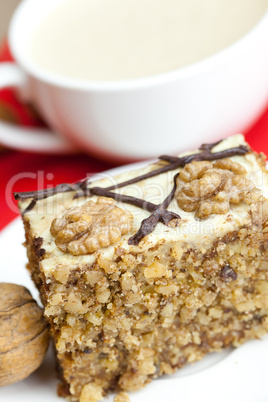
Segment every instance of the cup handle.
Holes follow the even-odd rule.
[[[75,147],[63,139],[57,136],[48,129],[36,128],[30,128],[14,125],[0,120],[0,143],[6,147],[13,149],[16,149],[33,152],[39,152],[53,154],[62,154],[75,152]],[[6,63],[0,63],[0,90],[9,87],[13,87],[19,90],[22,94],[27,92],[27,78],[24,72],[14,63],[4,62]]]

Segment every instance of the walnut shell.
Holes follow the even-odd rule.
[[[8,283],[0,283],[0,348],[1,352],[0,357],[0,386],[5,386],[17,382],[26,378],[40,366],[46,353],[49,342],[49,337],[47,324],[43,316],[43,311],[32,297],[30,293],[25,287]]]

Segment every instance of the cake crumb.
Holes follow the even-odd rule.
[[[79,402],[97,402],[101,400],[103,400],[102,389],[99,385],[92,383],[87,383],[83,388],[80,397]]]
[[[121,392],[117,394],[114,398],[114,402],[130,402],[130,399],[128,395],[124,392]]]

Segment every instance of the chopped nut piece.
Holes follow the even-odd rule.
[[[178,286],[174,284],[169,284],[171,285],[161,286],[157,286],[156,288],[156,292],[162,294],[166,296],[168,296],[173,293],[177,293],[178,289]]]
[[[101,400],[103,400],[102,392],[102,388],[98,385],[94,383],[89,383],[85,385],[84,384],[80,397],[79,402],[97,402]]]
[[[99,197],[96,203],[92,201],[87,202],[81,206],[69,209],[62,218],[54,219],[51,225],[51,234],[56,238],[55,243],[62,251],[71,253],[73,255],[80,255],[93,253],[97,250],[103,247],[107,247],[115,243],[121,239],[121,236],[129,232],[132,228],[133,217],[130,213],[116,206],[114,200],[103,197]]]
[[[144,276],[147,278],[156,278],[161,277],[165,275],[167,270],[165,266],[161,264],[156,260],[150,266],[145,268],[144,272]]]
[[[130,402],[129,396],[124,392],[121,392],[114,397],[114,402]]]
[[[243,166],[228,159],[224,159],[213,162],[192,162],[183,168],[177,180],[177,189],[175,197],[180,208],[188,212],[195,212],[196,217],[202,219],[206,218],[213,214],[224,214],[228,212],[231,204],[237,204],[245,200],[248,193],[255,188],[254,184],[243,176],[247,173]]]
[[[224,266],[220,273],[220,276],[223,281],[227,283],[228,282],[234,281],[237,280],[237,275],[235,271],[228,265]]]

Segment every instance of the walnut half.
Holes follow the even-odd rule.
[[[62,251],[71,253],[73,255],[80,255],[93,253],[102,247],[106,247],[119,241],[122,235],[126,234],[132,230],[133,221],[133,217],[131,213],[116,206],[114,200],[106,197],[99,197],[96,202],[89,201],[81,206],[68,209],[63,217],[54,219],[51,225],[51,233],[55,238],[55,243]]]
[[[202,162],[194,161],[184,167],[180,173],[177,180],[177,190],[175,196],[179,207],[185,211],[190,212],[195,212],[196,217],[202,219],[206,218],[213,214],[224,214],[228,212],[231,204],[238,204],[243,201],[246,201],[246,197],[255,187],[253,183],[245,177],[246,171],[243,166],[229,159],[224,159],[213,162],[201,161]]]

